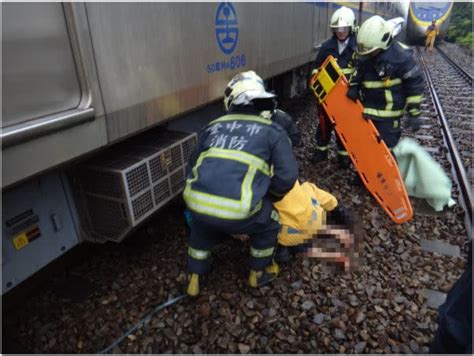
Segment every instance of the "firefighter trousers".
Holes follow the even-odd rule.
[[[278,214],[273,209],[273,205],[269,199],[264,198],[261,210],[254,215],[247,219],[242,221],[235,221],[216,218],[191,212],[192,222],[188,250],[188,272],[202,275],[209,272],[210,266],[209,258],[211,253],[212,246],[232,234],[247,234],[250,238],[250,247],[249,268],[255,270],[262,270],[272,263],[274,253],[280,226],[277,218]]]
[[[317,145],[316,149],[323,151],[327,151],[328,150],[332,132],[335,131],[332,124],[329,119],[323,111],[320,111],[319,116],[319,122],[316,133],[316,141]],[[338,154],[345,156],[347,155],[345,148],[336,132],[335,132],[337,145],[338,149]]]
[[[396,146],[401,136],[400,119],[383,119],[379,120],[372,120],[379,133],[380,136],[383,140],[388,148],[392,148]]]

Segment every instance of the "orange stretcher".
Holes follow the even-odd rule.
[[[318,100],[328,116],[347,151],[364,184],[380,205],[394,222],[401,224],[411,219],[413,215],[413,210],[396,162],[388,148],[380,137],[378,132],[371,120],[365,119],[363,115],[363,106],[360,101],[355,102],[346,96],[348,89],[348,82],[334,58],[330,55],[325,61],[318,72],[311,79],[310,85]]]

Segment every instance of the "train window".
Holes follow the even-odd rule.
[[[3,82],[2,98],[3,102],[2,115],[3,115],[2,128],[21,123],[44,116],[76,108],[81,98],[81,92],[73,57],[64,12],[61,3],[3,3],[2,8]]]
[[[445,2],[425,2],[421,3],[417,3],[413,4],[418,8],[423,9],[436,9],[438,10],[446,8],[449,3]]]
[[[451,2],[415,2],[411,3],[412,9],[416,18],[422,21],[428,22],[434,19],[439,19],[444,15],[451,5]]]

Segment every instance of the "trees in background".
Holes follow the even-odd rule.
[[[471,1],[467,2],[455,2],[453,7],[452,14],[448,31],[446,39],[447,41],[456,43],[469,49],[473,54],[474,50],[473,40],[474,42],[473,33],[473,23],[472,19],[473,13],[473,5]]]

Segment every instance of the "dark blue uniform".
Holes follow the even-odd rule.
[[[188,266],[190,273],[203,274],[208,271],[211,245],[226,234],[248,234],[250,238],[250,268],[254,270],[262,270],[271,263],[278,232],[280,227],[276,212],[273,211],[272,201],[282,198],[295,184],[298,172],[296,160],[293,154],[289,138],[281,126],[252,112],[233,112],[209,123],[202,131],[190,161],[190,167],[187,176],[184,198],[191,213],[192,223],[188,252]]]
[[[472,240],[469,245],[469,252],[464,272],[456,282],[448,293],[446,301],[439,308],[439,313],[438,322],[439,326],[432,343],[430,346],[430,353],[457,354],[473,354],[472,341]]]
[[[275,122],[281,126],[286,132],[291,142],[293,147],[296,147],[300,145],[301,137],[300,133],[297,126],[295,122],[290,115],[285,112],[281,110],[277,109],[272,113],[271,120]]]
[[[350,79],[350,75],[354,71],[355,59],[355,54],[357,46],[356,37],[352,32],[349,36],[349,41],[347,46],[341,54],[339,54],[338,45],[338,41],[335,35],[334,35],[329,39],[322,44],[317,56],[314,64],[315,68],[319,68],[328,56],[331,55],[336,58],[339,66],[342,70],[348,79]]]

